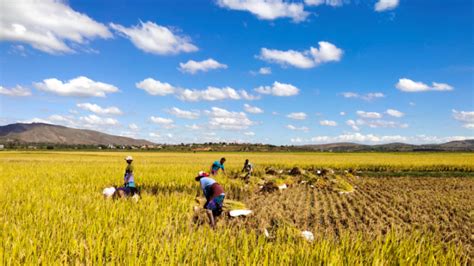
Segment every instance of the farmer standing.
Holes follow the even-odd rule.
[[[215,176],[216,175],[218,174],[219,169],[222,169],[222,171],[225,175],[226,173],[224,168],[224,164],[226,160],[224,157],[219,160],[221,161],[215,161],[211,166],[211,175]]]
[[[135,182],[134,177],[134,175],[133,170],[134,172],[133,160],[132,156],[127,156],[125,159],[127,163],[127,166],[125,170],[124,177],[124,191],[127,195],[131,195],[133,196],[137,191]]]
[[[246,178],[250,177],[253,171],[253,165],[248,161],[250,160],[246,159],[243,167],[241,172],[244,173],[246,173],[245,178]]]
[[[206,202],[204,206],[206,210],[207,215],[210,221],[211,228],[215,229],[215,218],[221,214],[225,195],[224,191],[221,185],[217,183],[214,179],[209,177],[209,174],[202,171],[201,170],[195,180],[200,182],[200,186],[206,198]]]

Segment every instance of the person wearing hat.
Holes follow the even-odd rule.
[[[202,171],[201,170],[195,180],[200,182],[200,186],[206,198],[206,202],[204,205],[208,217],[210,221],[211,228],[215,229],[215,217],[219,216],[222,212],[223,204],[225,196],[224,190],[221,185],[217,183],[214,179],[209,177],[209,174]]]
[[[133,160],[132,156],[127,156],[125,159],[126,163],[127,161],[127,166],[125,170],[124,179],[124,192],[128,195],[134,196],[137,191],[133,172],[134,171]]]

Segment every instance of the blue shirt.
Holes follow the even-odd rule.
[[[219,162],[220,161],[215,161],[212,166],[212,170],[214,171],[218,171],[220,169],[224,170],[224,165]]]

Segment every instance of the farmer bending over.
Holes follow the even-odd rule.
[[[133,160],[132,156],[127,156],[125,159],[127,163],[127,166],[125,170],[124,177],[124,187],[119,188],[118,190],[122,190],[120,191],[123,192],[122,196],[126,196],[130,195],[133,196],[137,192],[136,185],[134,179],[134,173],[133,175],[134,168],[133,163],[132,165]]]
[[[207,215],[210,221],[211,228],[215,229],[215,217],[219,216],[222,212],[223,202],[224,202],[225,194],[223,189],[221,185],[219,184],[213,179],[209,177],[209,174],[202,171],[201,170],[195,180],[200,182],[201,188],[206,198],[206,202],[204,206],[206,210]]]
[[[226,160],[224,157],[219,160],[221,161],[216,161],[212,164],[211,169],[211,175],[213,175],[213,176],[218,174],[219,169],[222,169],[223,173],[226,174],[224,167],[224,164]]]

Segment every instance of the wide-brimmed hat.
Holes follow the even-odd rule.
[[[128,156],[124,159],[127,161],[132,161],[133,160],[132,156]]]
[[[197,177],[208,177],[209,175],[209,174],[203,171],[199,171]]]

